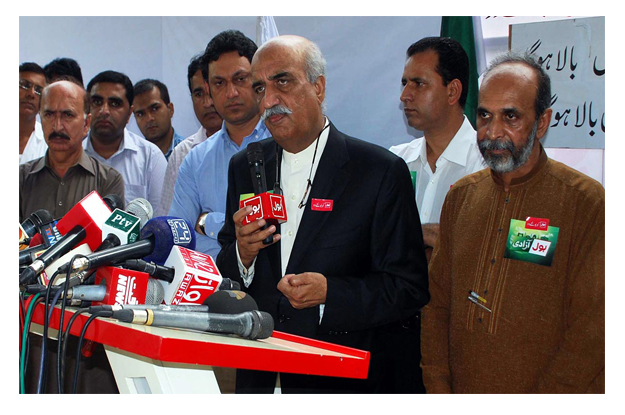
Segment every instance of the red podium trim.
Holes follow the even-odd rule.
[[[134,325],[106,318],[98,318],[91,322],[85,334],[85,338],[125,351],[159,361],[175,363],[192,364],[304,374],[366,379],[368,371],[370,356],[369,352],[275,331],[270,338],[262,340],[248,340],[233,336],[187,330]],[[79,336],[89,314],[76,317],[70,333]],[[38,304],[33,315],[33,323],[43,325],[43,304]],[[50,327],[56,330],[59,326],[61,310],[56,306],[51,317]],[[66,309],[64,320],[65,327],[74,313],[74,309]]]

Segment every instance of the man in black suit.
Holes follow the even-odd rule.
[[[408,170],[403,161],[385,149],[345,135],[338,131],[323,114],[325,91],[325,61],[317,46],[308,40],[297,36],[281,36],[272,39],[259,48],[252,61],[253,84],[266,125],[274,137],[261,142],[264,153],[267,183],[276,190],[282,188],[288,220],[277,228],[273,225],[263,230],[264,219],[243,226],[242,220],[251,210],[239,208],[240,196],[254,192],[245,151],[232,157],[229,168],[226,222],[218,237],[222,248],[216,263],[224,276],[240,281],[262,310],[273,315],[276,330],[370,351],[371,357],[368,379],[361,380],[280,373],[281,392],[363,393],[422,393],[418,312],[429,300],[426,262],[419,218]],[[239,370],[237,374],[237,392],[274,392],[276,373]],[[261,241],[273,234],[273,243],[265,246]]]

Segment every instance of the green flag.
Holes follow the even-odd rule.
[[[453,38],[461,44],[468,55],[470,72],[468,93],[464,113],[475,129],[476,123],[476,112],[478,93],[478,75],[477,65],[473,24],[473,20],[472,16],[442,16],[441,31],[440,36]]]

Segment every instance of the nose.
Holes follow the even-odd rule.
[[[108,103],[106,102],[102,102],[102,104],[99,108],[99,111],[101,116],[105,116],[110,114],[110,108]]]
[[[401,94],[400,95],[400,101],[404,103],[408,102],[413,100],[414,98],[413,94],[409,87],[409,85],[405,85],[402,90]]]
[[[230,99],[238,96],[239,94],[237,89],[233,83],[228,83],[227,87],[226,95],[227,93],[227,98]]]
[[[61,120],[61,116],[57,114],[54,118],[53,123],[53,131],[58,132],[62,131],[63,130],[63,126]]]
[[[208,92],[209,91],[205,91],[204,95],[203,93],[202,103],[203,107],[208,108],[214,105],[213,101]]]
[[[488,123],[486,127],[486,137],[492,140],[496,140],[502,138],[504,135],[504,131],[503,124],[502,120],[498,117],[493,117]]]
[[[275,89],[270,86],[272,85],[267,85],[261,98],[260,102],[260,106],[263,108],[268,109],[280,104],[280,100],[279,95]]]

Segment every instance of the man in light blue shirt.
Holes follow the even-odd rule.
[[[122,175],[124,182],[126,204],[137,198],[147,199],[154,208],[159,206],[167,162],[161,150],[154,144],[129,131],[125,128],[132,113],[132,107],[134,96],[133,86],[129,78],[124,74],[113,71],[105,71],[95,76],[89,83],[87,89],[90,99],[91,129],[87,139],[83,140],[83,147],[87,154],[114,168]]]
[[[207,254],[215,258],[221,249],[216,237],[224,222],[227,186],[227,175],[230,158],[238,152],[245,149],[249,143],[259,141],[271,136],[261,119],[251,80],[251,60],[257,48],[254,42],[238,31],[229,30],[216,35],[208,44],[202,60],[202,69],[204,77],[208,81],[209,91],[215,107],[224,120],[222,128],[206,140],[192,149],[182,162],[174,189],[174,197],[168,215],[180,217],[196,224],[196,250]]]

